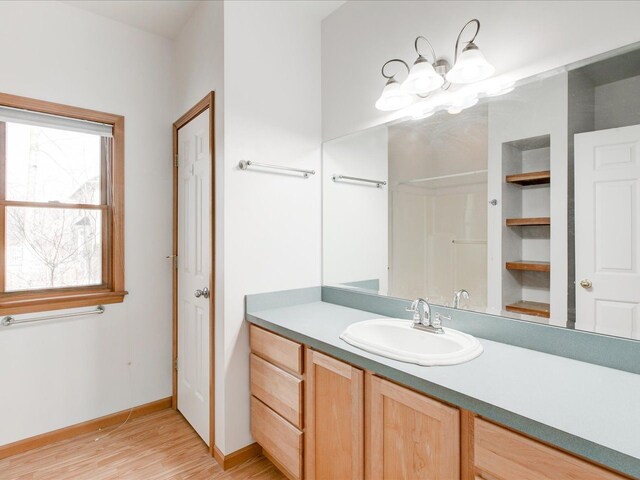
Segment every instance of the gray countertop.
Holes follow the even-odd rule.
[[[248,321],[346,361],[499,422],[640,479],[640,375],[479,338],[485,350],[480,357],[461,365],[438,367],[423,367],[389,359],[363,351],[344,342],[338,337],[349,324],[384,316],[377,314],[320,301],[248,312]]]

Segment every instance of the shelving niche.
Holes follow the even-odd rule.
[[[505,272],[503,279],[502,295],[504,308],[508,311],[525,315],[550,318],[550,245],[551,231],[550,198],[551,175],[550,166],[550,134],[519,139],[502,144],[502,163],[504,176],[502,210],[504,228],[502,253]]]

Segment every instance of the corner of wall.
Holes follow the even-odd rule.
[[[200,3],[175,40],[173,54],[176,95],[175,118],[179,117],[211,91],[215,93],[214,112],[215,132],[214,146],[215,164],[215,190],[214,194],[215,208],[215,270],[214,274],[215,288],[215,393],[215,443],[220,450],[225,452],[225,431],[226,425],[224,388],[225,368],[225,327],[224,316],[225,292],[224,283],[225,262],[224,213],[225,191],[224,164],[225,160],[224,139],[225,132],[224,65],[224,21],[225,1],[206,1]]]

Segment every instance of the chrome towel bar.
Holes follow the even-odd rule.
[[[295,168],[262,163],[255,162],[251,161],[241,160],[238,165],[241,170],[246,170],[250,167],[254,167],[268,168],[299,173],[302,173],[304,178],[308,178],[310,175],[315,175],[315,170],[308,170]]]
[[[17,319],[12,316],[7,316],[3,317],[0,323],[3,326],[7,327],[13,325],[20,324],[37,322],[55,319],[69,318],[74,317],[98,314],[101,314],[105,312],[105,307],[101,305],[98,305],[95,310],[69,313],[65,314],[53,315],[38,317],[33,317],[21,319]]]
[[[341,180],[347,180],[375,184],[378,188],[382,188],[382,186],[387,184],[387,182],[383,181],[354,177],[342,175],[333,175],[332,178],[334,182]]]
[[[487,240],[469,240],[457,239],[453,239],[452,242],[454,244],[465,244],[469,245],[476,244],[482,244],[486,245],[487,244]]]

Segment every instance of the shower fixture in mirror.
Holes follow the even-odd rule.
[[[404,119],[326,142],[323,147],[323,283],[408,299],[426,297],[431,303],[640,340],[640,43],[518,82],[513,90],[501,96],[487,97],[456,115],[438,114],[423,119]],[[331,180],[335,176],[375,179],[383,184]]]

